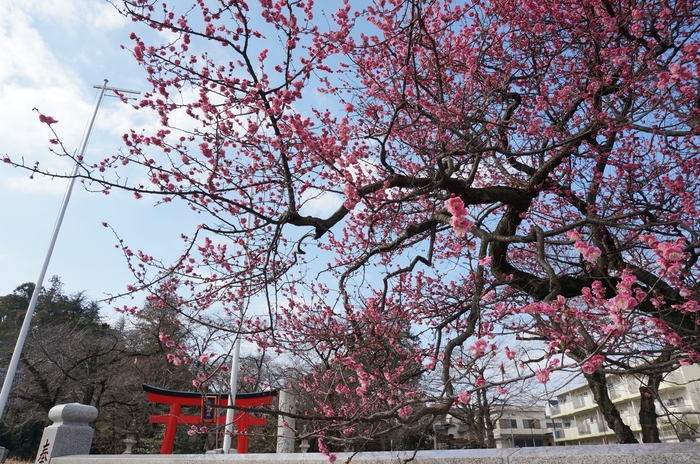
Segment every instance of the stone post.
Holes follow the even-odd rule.
[[[133,433],[127,433],[127,438],[121,441],[125,444],[125,451],[121,454],[133,454],[133,447],[139,442],[136,438],[136,434],[132,432]]]
[[[49,419],[53,421],[52,425],[46,428],[43,433],[35,464],[47,464],[55,457],[71,455],[89,455],[94,429],[87,424],[97,417],[98,412],[96,407],[75,403],[54,406],[49,412]]]
[[[126,431],[126,438],[122,441],[125,445],[125,451],[121,454],[133,454],[133,450],[134,446],[138,443],[137,436],[137,429],[135,419],[131,424]]]
[[[293,453],[295,440],[295,418],[290,417],[280,414],[278,417],[277,444],[277,453]],[[295,405],[296,401],[296,394],[291,390],[279,390],[279,409],[281,413],[296,413]]]

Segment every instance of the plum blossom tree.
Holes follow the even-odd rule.
[[[153,288],[178,295],[177,306],[208,322],[207,309],[228,315],[223,327],[242,331],[261,346],[332,368],[319,370],[302,385],[311,392],[346,395],[344,407],[316,406],[331,428],[393,420],[408,424],[443,411],[471,394],[456,387],[460,375],[469,375],[469,364],[457,356],[462,347],[474,345],[478,355],[505,325],[533,334],[546,343],[546,351],[531,375],[547,383],[555,354],[568,354],[588,376],[601,376],[610,365],[625,368],[665,355],[664,369],[698,361],[698,273],[700,65],[699,2],[692,0],[453,1],[376,0],[359,4],[317,5],[311,0],[198,0],[189,8],[143,0],[124,0],[113,4],[136,24],[130,47],[153,87],[136,106],[159,115],[160,127],[153,132],[135,129],[124,136],[124,150],[95,163],[81,158],[78,176],[96,190],[122,189],[159,198],[161,204],[182,201],[205,218],[197,229],[183,232],[183,253],[175,263],[161,263],[146,252],[123,248],[137,279],[132,289]],[[433,371],[441,373],[440,388],[423,388],[416,378]],[[369,425],[357,426],[360,433],[375,430]],[[57,176],[34,165],[31,171]],[[42,116],[53,132],[58,124]],[[147,28],[164,33],[152,39]],[[497,382],[487,378],[476,389]],[[608,425],[619,426],[608,414]]]

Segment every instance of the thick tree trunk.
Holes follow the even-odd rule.
[[[662,375],[658,374],[648,374],[646,385],[642,384],[639,388],[640,394],[640,407],[639,416],[642,432],[642,439],[643,443],[660,443],[660,439],[657,421],[657,415],[655,407],[655,400],[658,396],[658,389],[662,379]]]
[[[618,443],[639,443],[635,437],[629,426],[623,422],[619,413],[616,407],[610,399],[607,389],[605,374],[599,371],[597,371],[592,374],[585,374],[589,386],[600,411],[609,427],[614,431]]]
[[[460,419],[464,422],[467,427],[467,439],[469,443],[469,446],[476,448],[485,448],[482,431],[483,427],[483,423],[481,415],[481,409],[477,401],[477,405],[470,405],[464,409],[465,413],[464,417]]]
[[[478,391],[482,395],[483,407],[483,422],[485,427],[486,443],[485,443],[487,448],[495,448],[496,444],[494,434],[494,428],[493,423],[491,418],[490,407],[486,394],[486,390],[483,389]]]

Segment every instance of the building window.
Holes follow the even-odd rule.
[[[584,392],[575,396],[574,395],[573,401],[574,409],[582,408],[583,407],[587,406],[587,402],[588,392]]]
[[[524,419],[523,422],[523,427],[527,429],[539,429],[540,427],[539,420],[533,419]]]
[[[677,407],[684,406],[684,398],[682,397],[679,397],[675,398],[669,399],[664,402],[666,406],[671,407]]]
[[[515,419],[500,419],[499,422],[499,427],[502,429],[517,428],[517,420]]]
[[[515,442],[515,447],[519,448],[530,447],[539,447],[544,445],[542,440],[540,439],[516,439]]]

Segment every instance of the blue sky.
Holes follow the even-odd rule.
[[[15,161],[25,159],[30,166],[37,159],[43,167],[56,172],[69,173],[73,165],[50,154],[48,140],[54,137],[47,127],[39,122],[35,107],[59,121],[54,127],[69,152],[76,151],[91,114],[98,90],[93,88],[107,78],[113,87],[147,91],[146,75],[128,50],[130,33],[139,26],[123,17],[105,0],[5,0],[0,3],[0,117],[0,157],[8,156]],[[107,222],[133,250],[141,249],[166,263],[172,262],[182,251],[181,232],[191,233],[198,220],[185,205],[174,202],[154,209],[153,201],[146,198],[137,201],[129,194],[115,190],[109,196],[87,192],[76,183],[44,283],[53,275],[60,275],[67,293],[83,291],[93,300],[124,292],[133,279],[120,252],[115,246],[119,240],[102,223]],[[11,293],[19,284],[37,281],[68,181],[37,176],[32,180],[27,172],[0,162],[0,295]],[[148,112],[135,110],[114,98],[106,98],[102,104],[85,156],[88,161],[100,161],[122,147],[122,135],[130,129],[158,127],[158,119]],[[326,196],[321,201],[308,201],[306,213],[331,214],[343,199]],[[313,91],[309,96],[314,104],[325,105],[326,96]],[[142,294],[133,299],[113,304],[142,305]],[[137,34],[145,38],[159,33],[140,27]],[[164,37],[152,37],[156,43]]]
[[[0,157],[8,156],[15,161],[25,159],[30,166],[37,159],[45,169],[68,174],[73,165],[49,153],[49,141],[53,136],[47,127],[39,122],[35,107],[59,121],[54,127],[69,152],[77,151],[98,91],[92,87],[108,79],[110,86],[147,91],[146,75],[125,46],[130,47],[129,35],[138,25],[123,17],[105,0],[2,0],[0,7]],[[44,286],[52,275],[60,275],[67,293],[85,291],[89,298],[98,300],[124,291],[133,280],[120,251],[114,247],[119,241],[102,223],[107,222],[133,250],[140,249],[166,263],[172,262],[182,251],[181,233],[191,233],[198,220],[185,205],[174,202],[164,207],[154,207],[152,199],[134,200],[131,195],[114,190],[109,196],[88,192],[76,184],[47,273]],[[27,172],[0,162],[0,295],[10,294],[19,284],[37,281],[68,181],[37,176],[32,180]],[[158,119],[148,112],[135,110],[114,98],[105,98],[85,154],[87,161],[98,161],[110,156],[122,146],[122,135],[130,129],[158,127]],[[306,203],[307,213],[331,214],[343,199],[326,195],[323,199]],[[135,299],[102,305],[107,316],[112,305],[141,305],[145,295],[140,294]],[[327,96],[311,91],[311,103],[324,106]],[[146,39],[160,33],[139,27],[138,34]],[[151,37],[157,43],[165,37]]]
[[[0,6],[0,156],[8,156],[15,160],[40,161],[41,165],[62,172],[70,172],[71,165],[60,161],[48,151],[50,131],[39,122],[35,107],[59,121],[55,128],[69,151],[76,151],[92,110],[97,90],[92,87],[108,78],[110,86],[146,91],[144,74],[129,52],[119,46],[128,43],[133,24],[119,14],[104,0],[3,0]],[[132,278],[118,249],[114,249],[118,239],[101,223],[108,222],[133,249],[144,248],[154,255],[166,258],[177,256],[180,246],[181,219],[176,208],[156,208],[146,200],[134,201],[131,196],[116,191],[108,196],[87,192],[77,183],[46,276],[60,275],[68,293],[84,290],[91,299],[98,299],[124,291]],[[0,295],[5,295],[24,282],[35,282],[39,274],[66,187],[67,180],[38,177],[31,179],[27,173],[0,162]],[[99,160],[110,155],[121,146],[121,135],[130,128],[154,124],[149,115],[134,111],[114,98],[106,98],[103,103],[85,156],[89,160]],[[135,301],[126,303],[140,305],[143,299],[140,295]]]

